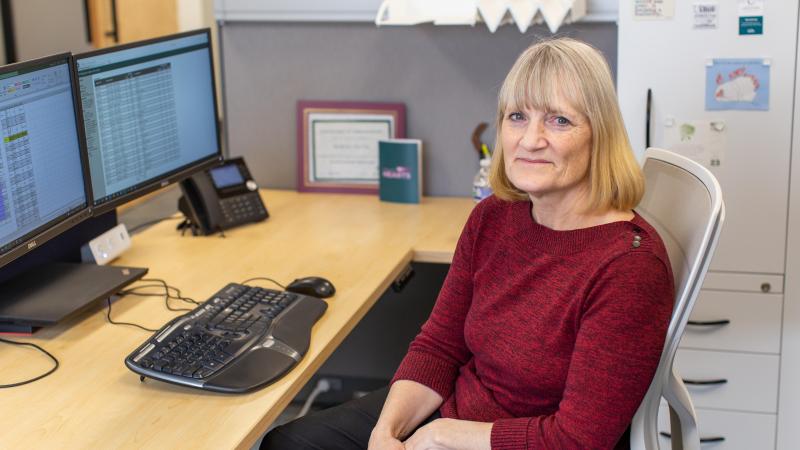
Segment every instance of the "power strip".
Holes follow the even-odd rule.
[[[105,265],[120,255],[131,246],[131,240],[127,230],[124,224],[120,223],[89,242],[81,247],[81,257],[84,262],[93,262],[99,265]]]

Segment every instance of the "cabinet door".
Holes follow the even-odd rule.
[[[237,21],[360,21],[373,22],[382,0],[339,0],[335,2],[328,0],[273,0],[269,1],[257,0],[216,0],[215,5],[215,15],[217,19]]]
[[[776,416],[772,414],[765,414],[745,413],[697,408],[698,424],[698,431],[702,440],[701,449],[706,450],[763,450],[775,448],[775,432]],[[659,431],[665,433],[670,432],[668,407],[664,404],[659,411]],[[672,449],[670,438],[660,434],[659,442],[661,449]],[[707,440],[712,438],[723,439],[709,442]]]
[[[796,36],[798,1],[783,1],[779,7],[766,7],[764,19],[772,28],[759,36],[739,36],[736,6],[724,7],[720,3],[717,29],[708,30],[694,29],[691,2],[676,4],[674,19],[666,20],[634,20],[632,6],[620,8],[619,18],[617,86],[624,119],[635,151],[644,153],[647,95],[648,89],[652,89],[651,116],[651,146],[668,147],[667,133],[686,122],[724,122],[724,135],[720,165],[708,167],[720,181],[727,213],[718,248],[711,264],[711,270],[781,274],[784,270],[789,169],[790,162],[795,58],[795,43],[786,36]],[[769,111],[706,111],[705,106],[707,65],[715,58],[741,59],[766,58],[770,65]]]
[[[699,408],[713,408],[775,414],[777,410],[779,356],[758,354],[678,349],[674,363],[677,372],[683,378],[695,406]],[[710,383],[711,384],[690,384],[689,381]]]
[[[85,16],[85,6],[81,0],[16,0],[8,2],[11,15],[2,18],[11,26],[14,36],[14,51],[7,55],[0,50],[3,57],[2,61],[7,62],[21,61],[69,51],[76,53],[91,50],[91,46],[87,34]],[[2,35],[0,35],[0,46],[3,46]],[[6,60],[11,57],[15,57],[13,61]]]
[[[177,5],[176,0],[88,0],[88,4],[93,45],[97,48],[101,48],[174,33],[178,32]]]
[[[339,0],[335,2],[327,0],[215,0],[215,15],[217,19],[237,21],[340,21],[373,22],[383,0]],[[614,22],[617,16],[617,0],[587,0],[585,20]]]
[[[779,354],[780,350],[781,317],[783,296],[779,294],[768,294],[716,291],[702,290],[687,325],[680,343],[681,348],[720,350]],[[721,321],[728,321],[724,325]]]

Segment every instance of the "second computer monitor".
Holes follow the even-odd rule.
[[[92,184],[94,211],[105,211],[146,193],[180,180],[199,170],[217,164],[222,158],[217,121],[217,111],[210,37],[208,30],[200,30],[98,51],[76,56],[80,93]]]

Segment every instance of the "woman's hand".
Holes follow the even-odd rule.
[[[375,428],[372,433],[368,445],[368,450],[404,450],[405,448],[402,442],[398,439],[390,434],[388,431],[384,432]]]
[[[487,423],[453,419],[437,419],[417,430],[409,439],[404,442],[405,450],[489,450],[491,446],[491,435],[492,423]]]
[[[368,449],[373,450],[405,450],[401,439],[409,435],[413,430],[436,410],[442,403],[442,398],[437,392],[426,386],[410,380],[400,380],[392,384],[377,422],[371,434]]]

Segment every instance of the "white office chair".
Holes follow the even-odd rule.
[[[646,151],[643,167],[646,188],[643,200],[636,209],[658,232],[666,247],[674,274],[676,298],[664,348],[655,376],[633,420],[631,428],[631,449],[659,449],[657,421],[662,396],[669,404],[672,450],[699,450],[700,442],[695,411],[684,383],[673,367],[673,360],[685,327],[698,295],[717,244],[725,213],[720,186],[714,176],[698,163],[666,150],[651,148]]]

